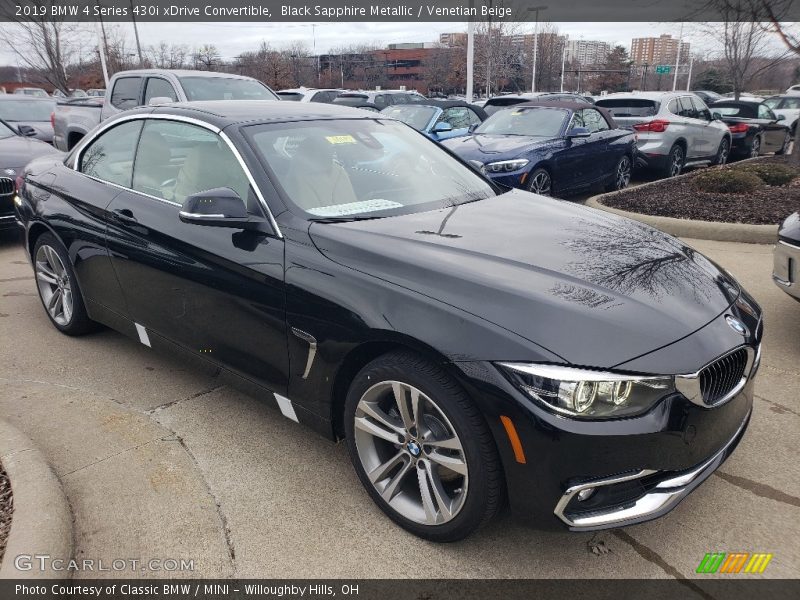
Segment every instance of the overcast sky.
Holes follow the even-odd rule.
[[[207,43],[214,44],[225,59],[231,59],[246,50],[255,48],[264,40],[277,47],[303,40],[311,51],[315,37],[317,53],[324,53],[337,46],[373,42],[383,45],[391,43],[438,41],[439,33],[466,31],[466,22],[444,23],[321,23],[312,28],[310,23],[146,23],[138,23],[141,42],[144,47],[165,41],[169,43],[184,44],[192,48]],[[620,44],[630,49],[631,38],[657,35],[668,32],[677,38],[680,32],[680,25],[673,23],[577,23],[554,23],[561,34],[568,34],[571,39],[580,38],[605,41],[613,45]],[[687,24],[683,33],[685,39],[691,43],[693,52],[703,54],[713,51],[713,47],[695,24]],[[6,44],[0,42],[0,64],[15,64],[15,57]],[[112,24],[124,33],[133,48],[133,26],[129,23]],[[6,29],[15,26],[6,24],[0,36],[13,43],[14,35]],[[94,27],[87,24],[87,46],[93,43]],[[533,24],[520,24],[521,28],[533,32]]]

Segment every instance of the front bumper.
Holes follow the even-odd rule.
[[[794,298],[800,300],[800,262],[800,245],[795,245],[780,239],[776,245],[774,253],[773,280],[778,287]]]

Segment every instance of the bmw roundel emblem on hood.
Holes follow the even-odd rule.
[[[732,329],[738,333],[743,336],[747,335],[748,333],[747,327],[738,319],[730,315],[726,315],[725,319],[728,324]]]

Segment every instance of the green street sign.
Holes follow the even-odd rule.
[[[670,65],[657,65],[655,71],[658,74],[669,74],[671,70],[672,66]]]

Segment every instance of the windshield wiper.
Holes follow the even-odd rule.
[[[318,223],[332,223],[349,222],[367,220],[372,220],[376,219],[383,218],[382,216],[373,216],[361,215],[359,216],[347,216],[325,217],[316,218],[312,219],[313,222]]]

